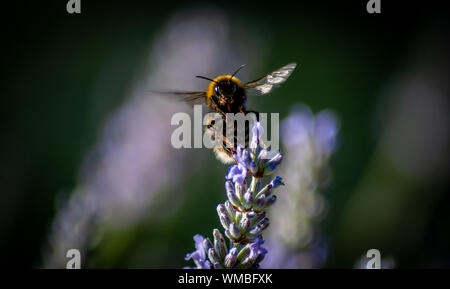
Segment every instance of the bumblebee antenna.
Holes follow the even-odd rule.
[[[195,76],[198,78],[204,79],[212,82],[217,83],[216,81],[207,77],[201,76]]]
[[[242,68],[246,66],[246,64],[241,65],[235,72],[234,72],[230,78],[230,82],[231,80]]]

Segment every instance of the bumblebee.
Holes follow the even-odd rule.
[[[257,111],[246,110],[246,101],[248,96],[264,95],[270,92],[282,83],[285,82],[295,69],[297,63],[290,63],[264,76],[249,82],[243,83],[234,76],[246,65],[241,65],[232,75],[222,75],[213,79],[202,76],[195,76],[210,81],[206,91],[199,92],[179,91],[169,93],[178,96],[180,100],[188,102],[192,104],[205,104],[210,108],[211,112],[218,112],[222,117],[223,123],[227,124],[226,114],[229,113],[241,113],[245,115],[249,113],[255,113],[257,119],[259,119]],[[237,143],[237,135],[235,130],[234,140],[227,139],[223,132],[223,143],[228,145],[218,145],[214,147],[217,158],[226,164],[235,162],[233,155],[235,151]],[[205,130],[213,136],[217,134],[214,126],[215,122],[214,119],[209,119]],[[248,147],[249,129],[246,125],[245,140],[246,147]],[[222,128],[226,130],[227,125]]]

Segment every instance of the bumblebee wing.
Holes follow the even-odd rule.
[[[178,101],[186,102],[192,105],[205,103],[206,96],[206,92],[201,92],[181,91],[151,91],[151,92],[163,95],[167,95]]]
[[[206,92],[174,92],[174,95],[181,101],[187,102],[193,105],[196,104],[201,104],[205,103],[206,96]]]
[[[257,95],[263,95],[271,92],[274,88],[278,87],[281,83],[285,82],[292,73],[296,67],[297,63],[291,63],[285,66],[284,66],[279,69],[272,72],[265,76],[245,84],[245,88],[247,89],[248,94]]]

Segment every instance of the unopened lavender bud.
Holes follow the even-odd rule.
[[[261,137],[264,132],[264,130],[262,126],[258,121],[257,123],[255,123],[251,130],[252,130],[252,135],[250,144],[250,148],[254,150],[255,149],[258,147],[259,147]]]
[[[240,220],[241,221],[243,214],[242,212],[239,211],[237,212],[236,213],[235,223],[238,224],[239,224]]]
[[[267,228],[270,224],[270,220],[268,218],[264,218],[258,225],[259,228],[260,226],[261,230],[262,231]]]
[[[237,225],[233,223],[232,223],[229,228],[230,236],[231,234],[232,239],[237,240],[241,237],[241,233]]]
[[[234,186],[232,182],[230,181],[226,181],[225,184],[225,189],[227,194],[230,193],[234,193]]]
[[[247,218],[252,221],[256,216],[257,218],[257,213],[254,212],[254,211],[250,211],[246,213]]]
[[[229,229],[229,227],[231,224],[232,223],[230,219],[227,215],[221,214],[219,214],[219,218],[222,225],[224,229]]]
[[[238,252],[237,248],[235,247],[231,249],[225,258],[225,259],[224,263],[226,268],[230,269],[234,267],[236,263]]]
[[[283,158],[282,154],[279,151],[272,159],[267,162],[264,168],[264,175],[268,175],[272,173],[281,162]]]
[[[244,194],[242,203],[245,209],[250,209],[252,207],[253,201],[253,195],[251,191],[250,190],[246,190],[248,191]]]
[[[253,205],[253,209],[257,211],[259,211],[263,209],[265,207],[266,203],[266,197],[263,193],[263,195],[259,196],[256,200]]]
[[[216,209],[219,215],[220,214],[227,214],[227,212],[224,204],[219,204],[216,208]]]
[[[234,209],[229,201],[226,201],[225,203],[225,207],[232,221],[234,221],[236,217],[236,213],[235,209]]]
[[[250,254],[240,262],[239,267],[242,269],[247,269],[249,268],[255,263],[257,256],[253,254]]]
[[[213,245],[210,239],[209,238],[205,238],[203,241],[203,246],[205,251],[208,252],[210,248],[213,248]]]
[[[210,260],[213,264],[218,264],[220,263],[220,259],[217,253],[214,248],[210,248],[208,251],[208,256]]]
[[[242,203],[243,199],[243,192],[244,186],[238,183],[235,183],[235,194],[241,203]]]
[[[240,262],[247,257],[250,253],[250,244],[247,244],[244,248],[240,250],[237,256],[237,261]]]
[[[252,228],[247,234],[247,238],[250,240],[252,240],[256,238],[260,235],[262,231],[261,230],[258,226],[256,226]]]
[[[231,235],[230,231],[229,230],[225,230],[225,235],[228,239],[232,240],[233,238]]]
[[[227,250],[226,246],[225,241],[222,234],[221,234],[219,230],[215,229],[213,230],[214,242],[214,248],[217,253],[221,259],[225,257]]]
[[[234,206],[239,208],[241,205],[240,201],[234,192],[232,193],[228,192],[227,195],[228,199],[233,206],[234,204]]]
[[[222,225],[227,230],[232,221],[224,205],[223,204],[219,204],[217,207],[217,211],[219,216],[220,221]]]
[[[253,226],[259,223],[265,218],[266,214],[265,210],[264,212],[263,210],[262,212],[257,214],[255,213],[256,216],[255,217],[251,219],[251,226]]]
[[[277,198],[274,194],[273,196],[269,197],[266,202],[264,209],[267,208],[276,202]]]
[[[254,227],[248,232],[248,237],[251,239],[255,238],[261,234],[263,230],[267,228],[269,226],[270,222],[271,221],[267,218],[264,218],[263,220]]]
[[[243,235],[244,234],[248,231],[248,230],[250,226],[250,221],[247,216],[248,215],[244,215],[239,224],[240,229]]]
[[[273,185],[269,184],[265,186],[264,187],[261,191],[259,191],[255,198],[257,199],[258,198],[264,195],[266,197],[270,196],[272,192],[272,186]]]
[[[273,189],[274,189],[281,185],[285,185],[281,177],[279,176],[277,176],[269,183]]]

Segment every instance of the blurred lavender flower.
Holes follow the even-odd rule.
[[[274,217],[274,225],[268,231],[268,240],[267,248],[272,254],[261,264],[266,268],[315,268],[323,266],[327,253],[326,242],[320,235],[318,223],[325,215],[326,206],[324,198],[320,193],[330,179],[329,159],[336,148],[336,143],[339,126],[336,116],[330,111],[323,111],[315,115],[304,105],[296,106],[287,119],[283,121],[281,133],[283,143],[289,157],[282,167],[282,172],[288,184],[283,190],[287,193],[279,200],[279,204],[270,210]]]
[[[217,205],[217,210],[220,221],[225,231],[225,235],[230,241],[230,249],[227,248],[224,237],[217,229],[213,229],[214,243],[197,234],[194,238],[196,245],[196,251],[187,255],[186,260],[192,259],[200,270],[209,266],[216,269],[225,268],[229,269],[234,268],[244,269],[249,268],[258,268],[268,251],[263,246],[262,232],[271,224],[265,212],[276,200],[276,196],[271,194],[274,189],[284,184],[281,177],[277,176],[262,188],[261,183],[261,178],[272,173],[282,160],[282,156],[278,151],[272,159],[261,158],[268,149],[261,144],[261,137],[263,133],[262,126],[257,121],[252,130],[252,144],[249,149],[238,148],[235,157],[237,163],[229,168],[226,176],[225,189],[228,200],[223,204]],[[251,175],[250,184],[247,188],[247,170]]]
[[[85,159],[78,184],[67,201],[59,207],[52,225],[48,245],[44,250],[44,268],[64,268],[67,261],[66,253],[69,248],[79,249],[84,257],[101,238],[101,233],[109,227],[122,227],[131,225],[155,212],[149,209],[161,190],[177,184],[172,181],[182,181],[186,173],[180,173],[188,157],[183,151],[174,150],[170,143],[171,126],[170,119],[173,113],[187,110],[187,106],[164,99],[149,92],[149,88],[193,89],[194,69],[206,74],[233,68],[243,61],[239,58],[252,59],[256,56],[249,54],[256,41],[246,33],[237,38],[226,16],[213,8],[194,8],[178,12],[170,18],[165,27],[156,35],[147,64],[123,104],[106,122],[103,133],[89,155]],[[102,99],[110,78],[100,79],[92,99]],[[239,37],[249,39],[245,46],[235,41]],[[199,163],[194,161],[189,171],[194,171]],[[197,154],[191,153],[193,160],[202,159]],[[171,210],[177,209],[177,201],[171,204]],[[114,57],[110,64],[114,67],[118,57]],[[183,200],[181,194],[176,200]]]

